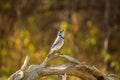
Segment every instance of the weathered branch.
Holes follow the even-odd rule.
[[[84,64],[82,64],[77,60],[67,55],[62,55],[64,54],[57,53],[54,57],[54,58],[59,56],[63,57],[67,59],[71,62],[72,62],[72,63],[60,65],[52,66],[48,67],[44,67],[40,65],[31,65],[27,71],[23,71],[21,69],[14,73],[9,79],[10,80],[22,80],[20,79],[25,80],[35,80],[41,77],[51,75],[55,75],[62,74],[71,75],[79,77],[84,80],[119,80],[119,79],[112,75],[113,76],[107,75],[105,74],[100,71],[95,67],[94,66],[90,67]],[[17,78],[17,79],[15,78],[19,75],[17,74],[21,72],[18,71],[22,71],[23,74],[24,74],[21,78]],[[52,58],[48,60],[54,59]],[[26,66],[28,62],[29,61],[27,61]]]
[[[9,80],[21,80],[24,76],[26,68],[27,70],[27,65],[30,59],[27,55],[26,57],[23,64],[20,69],[11,75],[8,79]]]
[[[59,56],[65,58],[69,61],[73,63],[80,64],[81,64],[78,60],[67,55],[60,53],[56,53],[58,54],[54,54]]]

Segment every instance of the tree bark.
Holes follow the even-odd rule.
[[[42,66],[40,65],[30,65],[28,69],[27,65],[29,61],[29,57],[26,57],[25,61],[24,62],[24,63],[20,69],[20,70],[17,71],[10,76],[8,80],[35,80],[40,78],[44,76],[53,75],[65,74],[68,75],[76,76],[82,79],[83,80],[120,80],[120,77],[119,79],[116,75],[112,74],[109,74],[107,75],[98,70],[95,66],[93,66],[91,67],[84,64],[80,62],[74,58],[70,57],[70,56],[59,53],[55,54],[56,57],[58,57],[58,56],[66,58],[67,60],[71,62],[72,63],[70,63],[59,65],[46,67],[46,64],[43,68],[43,64]],[[52,57],[51,59],[53,59]]]

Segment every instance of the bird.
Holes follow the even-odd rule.
[[[48,54],[49,55],[53,53],[55,51],[57,51],[63,46],[64,42],[64,30],[60,30],[62,31],[59,31],[56,39],[52,45]]]
[[[57,37],[53,43],[46,58],[45,59],[42,63],[41,66],[44,67],[45,66],[47,62],[49,57],[50,57],[50,55],[56,51],[60,51],[58,50],[63,46],[64,42],[64,30],[60,30],[62,31],[59,31]]]

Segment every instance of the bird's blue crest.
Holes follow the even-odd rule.
[[[63,37],[64,39],[64,30],[60,30],[62,31],[59,31],[58,35]]]

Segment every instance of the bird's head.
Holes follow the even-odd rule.
[[[64,30],[60,30],[62,31],[59,31],[58,35],[62,37],[63,39],[64,37]]]

